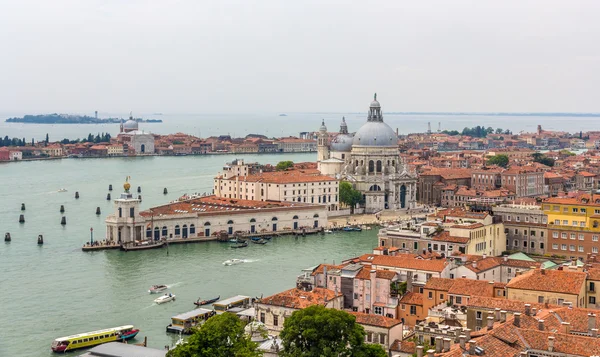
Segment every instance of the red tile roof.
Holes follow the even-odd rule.
[[[423,294],[411,292],[407,292],[402,297],[399,302],[399,303],[404,304],[417,305],[422,306],[423,304]]]
[[[280,184],[312,182],[319,182],[338,181],[334,178],[326,175],[316,174],[313,170],[288,170],[282,171],[264,172],[259,174],[244,176],[234,176],[226,179],[232,181],[238,180],[241,182],[259,182]]]
[[[330,301],[337,297],[342,296],[341,292],[336,294],[336,292],[322,288],[315,288],[311,291],[305,291],[301,289],[293,288],[271,296],[262,299],[257,302],[268,305],[285,307],[290,308],[301,309],[315,305],[321,305],[325,306]]]
[[[495,285],[488,281],[482,280],[477,280],[461,278],[459,279],[455,279],[454,283],[447,293],[454,295],[469,296],[494,296],[494,289]]]
[[[535,269],[514,278],[507,284],[507,289],[514,289],[542,291],[571,294],[578,295],[585,283],[586,273],[582,272],[572,272],[564,270],[551,270]]]
[[[391,318],[379,315],[373,314],[369,314],[358,312],[348,312],[356,317],[356,322],[362,325],[376,326],[377,327],[388,328],[388,329],[398,325],[402,324],[401,320]]]
[[[447,291],[451,288],[454,283],[454,279],[443,278],[431,277],[427,282],[423,288],[426,289],[438,290],[443,291]]]
[[[448,263],[444,260],[429,260],[417,259],[406,254],[395,256],[375,255],[371,261],[372,265],[380,267],[402,268],[425,271],[442,272],[446,267]]]

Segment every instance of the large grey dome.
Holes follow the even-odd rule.
[[[331,151],[344,152],[350,152],[352,148],[353,138],[351,135],[347,134],[338,134],[332,141],[330,145],[331,147]]]
[[[353,140],[353,145],[362,146],[397,146],[397,136],[393,129],[385,123],[381,121],[367,121],[355,134]]]
[[[133,130],[138,130],[138,122],[132,119],[130,119],[124,123],[123,127],[124,129]]]

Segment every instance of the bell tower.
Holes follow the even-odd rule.
[[[317,160],[318,162],[329,159],[329,140],[327,131],[327,127],[325,125],[324,120],[323,118],[322,123],[322,124],[319,130],[318,139],[318,156]]]

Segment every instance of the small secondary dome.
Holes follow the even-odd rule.
[[[327,128],[324,122],[324,118],[322,121],[322,124],[319,130],[319,131],[323,132],[327,132]]]
[[[347,134],[338,134],[332,141],[330,145],[331,147],[331,151],[344,152],[350,152],[352,148],[353,139],[351,135]]]

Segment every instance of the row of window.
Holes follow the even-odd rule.
[[[569,245],[568,248],[569,251],[576,251],[576,246],[574,245]],[[585,252],[585,250],[584,246],[579,245],[577,250],[579,251],[577,252]],[[567,244],[561,244],[560,247],[560,249],[566,251],[567,249]],[[556,243],[552,245],[552,247],[554,250],[558,250],[559,248],[559,244],[556,244]],[[598,253],[598,247],[592,247],[592,253]]]
[[[582,207],[573,207],[571,210],[572,213],[587,213],[587,209]],[[555,211],[559,211],[560,213],[560,206],[554,205],[556,206],[552,206],[552,210]],[[564,206],[562,210],[565,214],[569,212],[569,208]],[[595,209],[593,214],[600,214],[600,209]],[[545,210],[550,210],[550,206],[545,204],[544,209]],[[596,203],[600,203],[600,200],[596,200]]]
[[[513,242],[513,246],[515,247],[519,247],[518,240],[514,240]],[[536,242],[532,241],[530,243],[530,248],[535,249],[535,243]],[[523,248],[527,248],[528,244],[527,241],[523,241]],[[544,243],[542,242],[540,242],[540,249],[544,249]],[[508,239],[507,241],[507,247],[508,245]]]
[[[583,234],[570,233],[570,239],[574,240],[578,238],[581,241],[585,240],[585,235]],[[560,237],[563,239],[567,239],[569,235],[565,232],[560,232]],[[592,241],[597,242],[599,237],[598,235],[593,235],[592,237]],[[557,238],[559,237],[559,232],[553,232],[552,234],[553,238]]]
[[[530,236],[536,236],[536,231],[532,230],[529,231]],[[519,229],[514,229],[514,235],[519,235],[520,231]],[[528,230],[526,229],[524,230],[523,231],[523,235],[526,236],[528,235]],[[540,231],[540,237],[544,237],[544,232],[542,231]],[[509,231],[507,227],[505,230],[505,233],[509,233]]]
[[[532,217],[531,218],[531,222],[536,223],[538,223],[538,217],[534,217],[536,216]],[[517,222],[521,222],[521,216],[517,216],[519,215],[515,216],[515,221]],[[506,221],[512,221],[512,216],[508,215],[505,217]],[[524,222],[530,222],[530,218],[529,216],[525,216],[524,218]],[[547,221],[546,217],[542,217],[542,223],[547,223]]]

